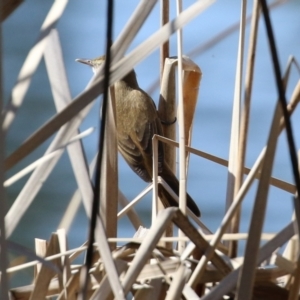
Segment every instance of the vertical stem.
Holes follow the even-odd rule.
[[[155,221],[158,211],[158,141],[156,137],[155,136],[152,138],[153,158],[153,180],[152,178],[153,186],[153,190],[152,209],[152,226],[154,225]]]
[[[81,299],[85,299],[88,287],[89,277],[89,270],[92,264],[93,252],[93,245],[95,238],[95,232],[97,224],[97,220],[99,213],[101,189],[104,189],[100,185],[100,181],[103,162],[104,158],[103,159],[105,149],[104,145],[106,124],[107,110],[108,104],[107,106],[109,91],[110,72],[111,52],[112,33],[113,19],[113,8],[114,0],[107,0],[107,21],[106,44],[106,58],[104,68],[105,75],[104,82],[104,88],[102,108],[98,146],[99,152],[97,161],[97,165],[95,175],[95,182],[94,193],[90,223],[88,245],[84,272],[85,274],[85,278],[83,286],[81,296],[80,294]]]
[[[285,93],[285,88],[283,83],[281,80],[281,73],[278,56],[276,48],[275,40],[271,23],[268,7],[266,1],[262,0],[260,2],[262,9],[264,17],[266,29],[268,37],[270,50],[272,56],[276,85],[281,105],[286,126],[287,140],[289,148],[291,162],[294,179],[297,190],[298,195],[300,195],[300,177],[298,167],[298,163],[295,142],[293,136],[292,128],[290,119],[286,104],[287,103]]]
[[[164,74],[166,76],[164,68],[165,62],[169,55],[169,40],[168,40],[160,46],[160,77],[161,91],[159,103],[158,108],[159,117],[165,121],[169,121],[175,113],[175,103],[176,105],[175,97],[169,98],[169,91],[175,90],[174,82],[169,82],[163,81]],[[176,153],[175,149],[169,145],[164,144],[164,161],[167,163],[174,173],[176,172],[176,167],[175,163]],[[169,0],[161,0],[161,26],[163,26],[169,22],[169,7],[170,5]],[[168,125],[166,126],[162,124],[164,136],[172,139],[176,139],[176,130],[175,125]],[[173,226],[171,222],[166,228],[166,232],[163,234],[167,237],[173,237]],[[164,209],[164,207],[161,201],[157,201],[157,197],[154,204],[152,205],[156,204],[159,210]],[[165,247],[172,249],[173,247],[173,243],[165,243],[161,242],[160,244]],[[172,70],[172,75],[175,73],[173,68]],[[153,191],[157,193],[157,189]],[[170,78],[174,78],[171,75]],[[156,139],[156,143],[158,142]]]
[[[4,136],[2,127],[1,126],[0,135],[0,146],[1,144],[0,151],[0,208],[1,206],[0,213],[0,273],[1,271],[0,280],[0,298],[4,300],[8,300],[8,279],[6,271],[7,265],[7,248],[6,241],[5,224],[6,200],[4,188],[3,184],[4,180],[4,163],[3,165],[4,159]],[[0,111],[2,111],[3,98],[2,79],[2,28],[0,22]],[[2,120],[2,113],[0,116],[0,124],[2,124],[3,118]]]
[[[181,29],[177,31],[177,41],[178,63],[178,104],[179,126],[179,182],[180,186],[179,193],[179,207],[186,216],[186,178],[185,141],[184,118],[183,92],[183,85],[182,78],[183,80],[182,74],[183,76],[182,67],[182,31]],[[177,0],[177,15],[181,14],[182,8],[182,0]],[[183,251],[185,247],[185,241],[180,240],[178,244],[179,252]],[[179,230],[179,238],[184,236],[183,232]]]
[[[231,131],[230,147],[229,156],[228,177],[227,184],[226,207],[226,212],[230,206],[234,197],[234,188],[236,177],[237,164],[236,160],[238,153],[238,144],[240,125],[240,117],[241,95],[243,65],[244,43],[245,27],[246,11],[247,1],[243,0],[241,10],[241,18],[239,40],[238,48],[238,52],[235,83],[234,98],[232,118]],[[230,227],[230,232],[232,231]]]
[[[168,40],[160,46],[160,83],[162,80],[163,73],[165,60],[168,56],[169,58],[169,40]],[[161,0],[161,26],[163,26],[167,23],[169,22],[169,0]]]
[[[247,142],[250,113],[251,96],[253,79],[254,69],[254,64],[256,47],[259,16],[259,10],[258,0],[255,0],[253,4],[252,20],[249,46],[249,50],[247,66],[247,70],[245,84],[244,104],[242,113],[241,124],[239,139],[238,164],[236,174],[236,179],[234,189],[234,195],[236,195],[242,184],[243,180],[243,169],[245,164],[246,148]],[[236,233],[239,232],[240,214],[240,208],[232,220],[232,233]],[[232,240],[230,250],[230,257],[236,257],[237,253],[238,242]]]

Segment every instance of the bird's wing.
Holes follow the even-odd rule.
[[[127,120],[128,123],[122,125],[129,128],[124,128],[121,133],[119,130],[118,140],[119,150],[132,169],[143,179],[149,183],[152,179],[152,138],[154,134],[162,135],[162,130],[159,118],[158,117],[155,106],[151,98],[147,95],[149,101],[144,102],[141,108],[137,109],[139,112],[138,118],[134,121],[134,115],[132,116],[133,120]],[[161,142],[159,142],[158,155],[158,167],[160,173],[163,163],[163,146]],[[138,99],[141,94],[145,95],[143,91],[134,91],[135,95],[130,94],[133,99]]]

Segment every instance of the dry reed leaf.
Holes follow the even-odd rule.
[[[35,239],[35,249],[36,255],[42,257],[46,257],[47,245],[47,241],[45,240],[39,239]],[[37,263],[35,267],[35,273],[34,277],[36,278],[41,269],[43,264],[41,263]]]
[[[194,58],[198,56],[214,46],[220,42],[239,29],[240,25],[239,21],[229,26],[228,27],[209,39],[209,40],[189,51],[186,55],[190,57]],[[148,87],[147,91],[150,95],[154,93],[155,91],[159,86],[160,82],[159,78],[158,78]],[[270,10],[279,6],[287,2],[289,0],[279,0],[272,2],[269,6]],[[249,14],[246,19],[247,24],[252,18],[252,14]]]
[[[228,166],[228,160],[224,159],[203,151],[190,147],[186,146],[186,151],[206,159],[226,167]],[[290,193],[294,194],[296,190],[295,185],[281,180],[277,178],[271,176],[270,180],[270,184],[278,188]],[[165,143],[169,145],[171,145],[178,148],[179,147],[179,143],[161,136],[157,136],[156,138]],[[244,174],[249,174],[251,170],[250,168],[246,167],[244,167]],[[257,173],[255,173],[255,178],[258,179],[260,178],[260,171]],[[295,97],[294,100],[298,101]],[[294,106],[293,111],[295,107],[296,106]]]
[[[228,180],[227,184],[226,207],[227,210],[231,204],[233,200],[234,194],[234,188],[235,180],[236,176],[237,164],[236,158],[238,157],[238,150],[240,130],[241,101],[241,96],[243,67],[244,49],[245,32],[246,20],[246,2],[242,0],[241,5],[241,10],[240,23],[239,38],[236,70],[235,81],[234,95],[232,111],[232,118],[230,140],[229,160],[228,167]]]
[[[16,163],[30,152],[37,147],[68,121],[75,116],[82,110],[100,94],[102,93],[103,89],[103,77],[100,86],[98,87],[92,85],[93,79],[88,86],[93,86],[92,91],[86,91],[81,94],[81,96],[87,94],[88,99],[82,100],[82,103],[72,103],[65,109],[59,114],[58,114],[51,119],[41,128],[28,139],[34,138],[30,143],[31,144],[26,146],[26,141],[21,147],[16,150],[10,159],[8,159],[6,167],[9,168]],[[116,55],[120,56],[120,57],[124,55],[126,49],[132,41],[133,37],[131,34],[127,34],[131,28],[125,27],[125,30],[120,37],[116,42],[116,45],[119,45],[122,41],[122,47],[120,46],[116,52]],[[131,24],[138,24],[142,25],[144,19],[141,18],[142,16],[147,17],[143,14],[139,15],[135,14],[135,19],[131,20]],[[146,13],[148,7],[148,13],[150,13],[148,4],[151,2],[144,0],[141,4],[138,11],[141,11],[144,7]],[[70,130],[76,130],[79,126],[81,122],[82,118],[79,118],[75,123]],[[87,114],[87,110],[86,113],[80,112],[82,117]],[[41,51],[41,55],[44,53]],[[153,4],[153,0],[151,1]],[[56,1],[57,3],[60,1]]]
[[[141,300],[143,299],[148,300],[153,299],[152,296],[153,287],[148,284],[148,281],[147,283],[139,284],[133,284],[131,291],[134,297],[133,298],[133,299],[137,299]]]
[[[256,265],[258,265],[265,260],[271,256],[274,251],[288,241],[294,234],[294,223],[292,222],[284,228],[279,232],[277,234],[273,239],[269,241],[260,248],[258,252],[258,257]],[[213,300],[218,299],[229,293],[235,289],[237,284],[238,277],[241,267],[239,267],[221,280],[218,286],[212,288],[210,292],[205,295],[201,300]]]
[[[99,287],[96,288],[93,294],[90,299],[91,300],[103,299],[107,299],[110,295],[111,293],[111,289],[109,284],[108,277],[109,276],[105,275],[100,284]],[[115,260],[117,271],[120,274],[127,270],[128,266],[127,262],[126,262],[122,260],[118,259],[116,260]]]
[[[75,98],[68,106],[55,116],[53,117],[27,139],[21,146],[5,159],[5,169],[7,170],[14,166],[18,162],[25,157],[54,133],[67,122],[75,116],[93,101],[97,96],[103,92],[103,69],[102,67],[89,84],[87,89]],[[111,71],[111,84],[123,77],[139,62],[154,50],[162,43],[169,38],[170,35],[190,21],[210,5],[214,1],[208,0],[205,1],[197,2],[180,14],[180,16],[170,23],[166,24],[143,43],[134,49],[127,57],[122,59],[115,64],[112,64]],[[72,127],[73,129],[78,128],[83,118],[77,118],[79,119],[74,121]],[[116,53],[122,57],[124,53],[118,53]],[[81,112],[80,116],[83,117],[85,114]],[[128,43],[131,42],[128,35]]]
[[[145,21],[156,3],[156,0],[144,0],[140,2],[128,21],[118,38],[114,43],[111,48],[112,54],[113,52],[112,63],[118,61],[122,57],[123,57],[126,51]]]
[[[166,290],[166,284],[165,284],[159,279],[152,279],[148,281],[147,280],[147,285],[143,285],[138,287],[137,288],[135,284],[133,287],[134,299],[144,300],[149,299],[147,300],[160,299],[165,299]]]
[[[57,155],[46,165],[43,165],[35,169],[35,170],[28,180],[12,206],[6,216],[6,224],[7,236],[10,236],[21,218],[29,206],[56,164],[62,152]],[[66,81],[66,76],[64,76],[62,58],[59,54],[61,54],[57,35],[53,31],[49,38],[48,52],[52,50],[51,46],[56,47],[54,52],[58,55],[54,59],[52,58],[50,65],[50,71],[49,75],[52,79],[57,76],[60,80],[59,84],[55,79],[49,81],[54,85],[53,90],[58,89],[59,93],[55,93],[54,96],[56,100],[61,98],[65,101],[71,101],[71,97],[68,90],[68,85]],[[61,128],[46,152],[46,154],[51,153],[54,151],[64,143],[70,140],[73,136],[77,128],[73,128],[74,119],[65,126]],[[81,155],[73,160],[74,169],[77,170],[76,173],[84,184],[85,182],[84,188],[88,188],[87,180],[83,181],[87,176],[84,171],[86,167],[82,152]],[[85,210],[89,211],[89,200],[86,196],[84,199],[87,206]],[[80,145],[70,145],[68,147],[75,147],[78,151],[82,151]],[[85,166],[79,169],[83,164]],[[58,63],[59,67],[55,68]],[[90,183],[89,176],[88,181]]]
[[[234,186],[233,195],[236,195],[243,182],[243,178],[247,143],[248,131],[250,115],[250,107],[251,101],[252,87],[254,72],[254,66],[256,49],[259,15],[259,6],[258,1],[253,1],[252,17],[251,26],[251,30],[249,38],[249,44],[247,64],[246,73],[245,78],[244,99],[239,126],[238,148],[236,162]],[[234,217],[231,222],[231,226],[230,230],[233,234],[239,231],[240,221],[240,208],[236,213]],[[237,254],[238,243],[233,241],[229,244],[230,252],[230,256],[234,258]],[[246,21],[244,18],[244,24],[245,26]],[[240,97],[241,99],[241,92]]]
[[[294,275],[292,279],[291,285],[289,291],[289,300],[294,300],[299,299],[300,280],[300,259],[298,258],[295,271],[293,275]]]
[[[54,29],[49,36],[49,42],[45,54],[46,65],[49,76],[52,91],[54,99],[58,112],[71,103],[71,95],[68,84],[66,73],[64,66],[63,57],[58,34]],[[90,205],[93,194],[93,189],[91,183],[90,176],[81,142],[79,141],[67,147],[68,152],[75,178],[83,199],[84,206],[87,212],[91,211]],[[66,140],[72,139],[73,135],[79,133],[77,127],[72,135],[72,130],[65,132]]]
[[[251,298],[254,281],[256,263],[260,241],[260,238],[264,220],[269,188],[269,183],[272,171],[273,162],[275,155],[277,140],[280,130],[280,120],[282,113],[280,104],[278,100],[274,115],[270,132],[267,144],[266,153],[261,172],[261,176],[258,187],[253,209],[247,242],[245,253],[245,258],[243,266],[241,270],[238,293],[238,299],[250,299]]]
[[[227,264],[221,256],[212,249],[210,245],[205,239],[200,232],[197,231],[195,227],[191,224],[187,217],[182,214],[179,210],[177,210],[175,216],[174,214],[173,220],[174,224],[184,232],[186,236],[188,236],[191,241],[192,242],[196,245],[197,249],[201,254],[203,256],[205,256],[208,251],[212,251],[213,253],[212,257],[210,259],[213,264],[218,268],[219,272],[225,275],[231,272],[232,268]]]
[[[141,271],[137,278],[137,281],[143,281],[149,279],[160,278],[164,278],[166,275],[169,276],[175,273],[181,263],[179,259],[174,259],[172,256],[172,258],[161,261],[159,264],[157,263],[146,264]]]
[[[17,79],[17,82],[12,91],[12,95],[10,100],[7,105],[4,111],[5,112],[3,126],[4,132],[8,129],[15,117],[17,109],[22,105],[25,95],[28,89],[31,82],[32,76],[35,72],[42,58],[44,51],[46,47],[48,34],[56,25],[66,7],[68,0],[56,0],[53,4],[41,27],[39,35],[36,44],[32,48],[29,53],[21,69]]]
[[[124,216],[128,211],[132,209],[135,204],[139,202],[142,198],[143,197],[147,194],[152,190],[152,184],[149,185],[149,186],[145,188],[142,192],[131,201],[118,213],[118,218],[120,218]]]
[[[74,193],[70,200],[68,207],[66,209],[58,227],[59,228],[64,228],[67,233],[73,221],[81,203],[82,197],[81,191],[78,188]],[[92,178],[92,174],[94,174],[95,167],[97,160],[97,153],[96,155],[92,160],[89,167],[89,177]],[[85,193],[86,198],[87,197],[89,193]]]
[[[182,56],[183,70],[183,91],[184,111],[185,115],[184,118],[185,122],[184,126],[185,130],[185,144],[190,147],[191,144],[191,138],[194,115],[198,97],[200,81],[202,76],[202,73],[198,65],[194,63],[191,59],[186,56]],[[174,68],[178,63],[178,58],[172,57],[165,60],[164,70],[158,110],[161,120],[170,123],[175,120],[175,72]],[[175,141],[175,126],[164,126],[162,123],[164,131],[164,136]],[[168,147],[166,147],[166,153],[168,153]]]
[[[255,279],[255,285],[258,281],[259,282],[271,281],[276,282],[277,278],[287,275],[288,273],[287,271],[279,267],[273,267],[275,266],[270,267],[268,266],[265,268],[259,268],[256,270]]]
[[[191,271],[182,263],[177,270],[173,275],[172,282],[168,291],[167,296],[165,299],[168,300],[179,300],[182,298],[182,294],[186,281],[187,276],[188,276]]]
[[[102,162],[100,173],[100,199],[96,200],[101,202],[99,206],[102,221],[105,227],[107,237],[117,237],[117,228],[118,196],[118,151],[116,127],[116,111],[114,91],[113,86],[110,89],[110,98],[108,99],[106,111],[106,119],[104,137],[103,143]],[[111,249],[115,248],[115,243],[110,244]]]
[[[174,60],[170,58],[166,58],[164,61],[164,65],[163,72],[161,80],[160,97],[158,105],[158,113],[159,117],[162,121],[163,135],[168,138],[174,140],[176,139],[176,128],[175,124],[170,124],[175,121],[176,115],[176,93],[175,86],[176,88],[175,79],[175,67]],[[175,161],[175,150],[167,144],[164,148],[166,162],[174,172],[176,168]],[[163,124],[166,122],[168,125]]]
[[[126,273],[122,282],[125,294],[128,293],[132,285],[141,271],[146,262],[150,256],[152,251],[158,242],[164,231],[166,227],[169,224],[176,213],[176,208],[169,208],[160,212],[156,219],[154,224],[153,224],[144,240],[138,250],[133,260],[132,261],[131,265]]]
[[[192,288],[186,284],[184,287],[183,292],[183,296],[184,294],[185,299],[191,299],[200,300],[200,298]]]
[[[60,287],[60,290],[64,290],[64,288],[69,280],[71,276],[71,272],[70,261],[69,256],[63,256],[60,258],[61,262],[62,270],[62,274],[58,274],[58,278]],[[66,252],[68,249],[66,232],[64,229],[60,229],[58,230],[57,230],[60,252]]]
[[[140,226],[144,227],[144,226],[141,219],[139,217],[135,210],[132,208],[127,212],[127,216],[131,222],[132,224],[136,231]],[[122,192],[123,191],[119,190],[119,194],[118,199],[119,203],[123,209],[130,203]]]
[[[34,287],[29,299],[31,300],[40,299],[44,299],[46,296],[48,292],[48,288],[51,281],[51,280],[56,273],[54,271],[43,265],[40,270],[35,279],[34,283]],[[52,234],[48,245],[47,244],[46,257],[60,252],[57,234]],[[52,263],[56,264],[60,269],[60,260],[56,260]]]
[[[13,298],[11,299],[16,300],[29,300],[31,294],[34,288],[34,287],[33,283],[32,285],[24,286],[16,288],[11,289],[10,292]],[[57,279],[52,279],[48,287],[47,296],[55,295],[59,293],[58,283]]]
[[[10,14],[14,12],[15,9],[19,7],[19,5],[24,1],[22,0],[14,0],[10,1],[1,2],[0,7],[0,13],[1,11],[0,18],[0,22],[3,22]]]
[[[185,125],[184,123],[185,129],[185,144],[189,146],[191,145],[192,131],[193,126],[194,116],[196,109],[197,102],[199,91],[200,82],[202,77],[202,72],[199,66],[193,61],[189,58],[184,56],[183,59],[183,72],[184,70],[183,79],[183,89],[184,111],[185,117],[184,115]]]
[[[276,256],[275,261],[275,265],[282,269],[291,274],[293,274],[295,270],[295,263],[287,259],[278,253],[276,253],[275,256]]]
[[[124,296],[123,288],[120,282],[118,274],[112,254],[110,251],[110,249],[109,245],[107,241],[106,232],[101,219],[99,215],[98,215],[96,223],[95,232],[95,240],[97,244],[100,257],[101,257],[109,280],[110,286],[113,292],[115,298],[120,300],[125,298],[125,294]]]
[[[240,24],[238,48],[236,67],[235,81],[233,105],[232,110],[231,127],[229,151],[228,169],[227,178],[226,203],[226,209],[227,211],[234,200],[234,197],[237,193],[239,187],[236,186],[241,184],[241,181],[237,182],[242,176],[242,170],[239,177],[238,171],[242,169],[244,165],[239,165],[240,161],[238,160],[239,156],[239,141],[241,132],[240,131],[241,102],[243,75],[245,38],[246,16],[247,1],[241,1],[241,9]],[[239,209],[236,213],[227,229],[228,233],[233,233],[238,232],[239,220]],[[229,253],[230,257],[235,257],[237,250],[237,243],[231,242],[227,243],[229,247]]]
[[[216,247],[216,245],[220,242],[221,238],[224,233],[226,228],[235,212],[241,203],[243,199],[250,187],[256,175],[260,169],[266,153],[266,146],[260,154],[252,168],[249,174],[243,183],[231,206],[225,215],[220,226],[215,234],[215,238],[211,242],[212,249]],[[212,255],[211,251],[201,258],[199,263],[191,277],[189,281],[190,285],[194,286],[201,276],[205,269],[205,265],[206,265],[208,261],[207,256],[208,258]],[[288,110],[290,114],[293,112],[296,106],[300,100],[300,82],[298,82],[291,97],[290,103],[288,106]],[[284,129],[284,122],[281,117],[280,124],[280,130]]]
[[[77,300],[77,296],[79,291],[80,275],[80,271],[77,272],[71,276],[65,287],[66,288],[62,291],[61,292],[58,297],[57,300],[66,300],[64,299],[73,300]]]

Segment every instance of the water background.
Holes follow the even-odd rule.
[[[237,31],[206,51],[191,57],[203,71],[193,133],[192,147],[202,150],[223,158],[228,159],[232,107],[237,53],[238,33]],[[89,68],[75,62],[75,58],[92,58],[104,53],[105,41],[106,1],[85,1],[71,0],[57,26],[63,51],[65,66],[73,98],[84,89],[93,74]],[[10,239],[34,250],[34,238],[48,239],[51,233],[56,230],[63,214],[76,187],[68,156],[65,153]],[[4,91],[4,98],[7,102],[22,65],[29,51],[36,41],[39,30],[53,2],[49,0],[27,0],[3,23]],[[258,47],[256,60],[248,147],[246,161],[246,166],[251,167],[266,143],[277,97],[274,77],[264,24],[260,21]],[[188,183],[188,190],[201,208],[203,221],[213,232],[217,229],[224,213],[226,191],[227,169],[196,156],[191,156]],[[42,61],[33,79],[28,93],[15,121],[7,134],[7,154],[11,153],[33,132],[56,113],[44,61]],[[183,31],[183,52],[187,54],[239,20],[240,12],[240,1],[234,0],[219,1],[187,25]],[[300,35],[299,1],[288,1],[288,3],[272,11],[271,15],[282,71],[286,66],[289,56],[293,55],[300,61]],[[266,223],[263,229],[267,232],[277,232],[290,220],[292,208],[291,195],[272,187],[269,194]],[[147,185],[133,173],[120,156],[119,163],[119,186],[128,199],[132,199]],[[149,89],[159,76],[159,51],[157,50],[136,67],[139,84],[145,90]],[[285,133],[280,137],[272,176],[291,182],[293,181]],[[114,38],[120,33],[139,1],[135,0],[124,1],[116,0],[115,8]],[[88,223],[82,206],[68,235],[69,247],[77,247],[86,240]],[[158,3],[128,50],[133,49],[159,28],[159,5]],[[243,204],[241,231],[247,232],[257,185],[254,184]],[[47,141],[36,151],[7,173],[7,178],[44,153],[50,141]],[[99,98],[94,108],[81,126],[82,131],[92,126],[98,130]],[[97,130],[91,135],[83,140],[87,157],[91,160],[97,148]],[[151,206],[149,197],[136,207],[146,226],[150,226],[150,214]],[[8,207],[11,205],[29,176],[8,188]],[[118,235],[124,237],[130,237],[136,232],[125,217],[120,223]],[[298,108],[292,119],[297,148],[300,141],[299,123],[300,117]],[[299,75],[293,67],[287,91],[287,100],[290,97]],[[176,35],[171,40],[171,55],[176,55]],[[17,282],[30,283],[29,277],[19,275]],[[157,104],[159,92],[158,88],[151,96]],[[175,17],[175,2],[171,1],[171,15]],[[195,1],[184,1],[184,7],[191,5]],[[246,49],[248,44],[249,26],[247,26]],[[252,8],[252,1],[248,2],[248,14]]]

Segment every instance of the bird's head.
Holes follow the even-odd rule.
[[[94,73],[96,73],[96,72],[100,67],[105,60],[105,55],[92,59],[84,59],[78,58],[80,59],[76,59],[76,61],[90,66],[91,67],[92,67]]]

